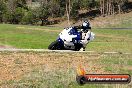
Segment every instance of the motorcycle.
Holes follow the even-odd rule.
[[[56,41],[52,42],[48,47],[49,50],[69,50],[78,51],[85,46],[91,41],[94,39],[95,34],[94,33],[89,31],[85,33],[81,32],[82,31],[79,32],[75,35],[69,35],[69,31],[72,29],[68,28],[70,29],[64,29],[59,35]],[[81,41],[83,37],[83,35],[87,35],[86,34],[88,35],[89,39],[84,42]]]

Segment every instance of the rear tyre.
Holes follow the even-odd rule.
[[[82,44],[78,43],[77,44],[73,44],[75,45],[75,49],[73,50],[78,51],[84,46]]]

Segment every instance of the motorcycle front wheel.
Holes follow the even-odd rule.
[[[49,50],[62,50],[63,49],[63,45],[60,44],[59,41],[55,41],[51,43],[48,47]]]

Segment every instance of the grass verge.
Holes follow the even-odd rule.
[[[19,48],[37,49],[47,49],[48,45],[52,42],[56,40],[60,31],[64,29],[63,28],[51,27],[32,26],[22,25],[18,25],[4,24],[0,24],[0,44],[5,45],[14,46],[12,47]],[[132,39],[132,30],[121,30],[103,29],[93,29],[93,31],[96,35],[95,40],[88,44],[88,45],[86,50],[90,50],[100,52],[109,51],[126,52],[132,52],[132,43],[131,45]]]

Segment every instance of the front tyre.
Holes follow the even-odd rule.
[[[63,49],[63,45],[60,44],[59,41],[55,41],[51,43],[48,47],[49,50],[62,50]]]

